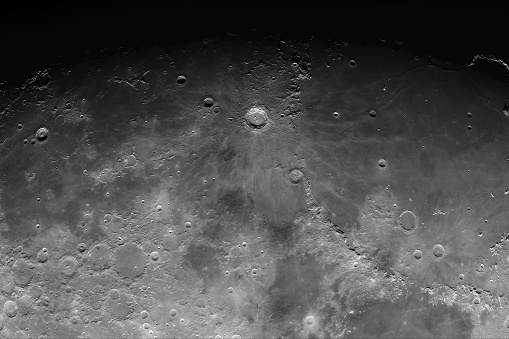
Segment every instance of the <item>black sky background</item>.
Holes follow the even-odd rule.
[[[163,46],[218,36],[230,33],[248,37],[260,38],[268,34],[289,38],[339,39],[351,42],[374,43],[382,37],[389,43],[399,40],[403,41],[402,49],[463,64],[470,58],[479,53],[493,55],[509,63],[509,16],[502,7],[481,3],[474,5],[466,3],[400,2],[305,2],[280,3],[276,2],[231,2],[227,3],[201,2],[132,2],[120,3],[71,2],[56,4],[39,4],[12,3],[0,9],[0,24],[3,40],[0,55],[0,83],[4,81],[11,85],[16,85],[39,70],[59,62],[70,64],[84,60],[88,55],[94,57],[102,49],[134,48],[152,46]],[[492,65],[494,70],[485,69],[503,78],[508,77],[500,66]]]

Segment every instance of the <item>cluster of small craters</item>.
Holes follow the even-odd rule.
[[[445,254],[445,248],[440,244],[435,244],[432,249],[431,251],[434,257],[437,258],[442,258]],[[420,260],[422,258],[423,254],[421,250],[417,249],[413,251],[413,256],[416,260]],[[459,278],[461,279],[459,280],[463,279],[463,274],[460,274]]]
[[[472,118],[473,116],[474,115],[470,112],[467,112],[467,116],[468,118]],[[473,125],[469,124],[468,123],[467,128],[469,131],[472,130],[472,126]]]
[[[49,132],[48,128],[41,126],[40,128],[36,130],[35,135],[31,138],[30,138],[30,142],[33,146],[37,143],[42,144],[48,141]],[[18,129],[20,130],[24,127],[23,126],[20,122],[18,125]],[[27,137],[23,141],[24,144],[27,144],[29,140]]]
[[[399,225],[405,232],[409,233],[413,232],[416,228],[418,224],[416,215],[412,211],[406,210],[401,213],[399,217]],[[432,254],[437,258],[442,258],[445,254],[445,249],[443,245],[436,243],[432,248]],[[420,249],[416,249],[413,253],[413,257],[417,260],[421,259],[423,255],[422,251]]]
[[[66,318],[66,324],[74,327],[98,321],[104,317],[101,307],[116,320],[126,320],[133,312],[136,304],[134,296],[122,288],[111,288],[105,291],[105,286],[95,282],[107,277],[111,278],[115,271],[120,278],[130,281],[144,273],[147,264],[147,254],[140,245],[128,242],[118,246],[113,252],[107,243],[97,243],[90,247],[83,241],[73,246],[71,250],[62,254],[61,249],[41,247],[31,258],[21,251],[17,259],[13,258],[6,263],[12,267],[0,265],[0,294],[10,296],[1,298],[0,337],[16,337],[15,332],[20,323],[35,321],[35,325],[26,327],[27,337],[54,334],[47,326],[38,325],[40,314],[52,314],[54,318],[45,321]],[[148,256],[154,262],[160,260],[159,251],[151,251]],[[141,318],[145,320],[148,316],[148,310],[141,310]],[[114,270],[101,277],[101,272],[114,266]],[[177,315],[177,311],[173,308],[169,313],[172,318]],[[77,284],[82,284],[79,290],[75,288]],[[63,286],[60,292],[58,286]],[[103,295],[107,296],[102,301]]]

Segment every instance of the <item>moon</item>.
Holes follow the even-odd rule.
[[[274,10],[237,16],[221,11],[166,11],[148,6],[134,9],[103,8],[95,18],[90,8],[78,7],[58,23],[32,8],[34,19],[5,39],[10,52],[1,66],[0,99],[0,337],[39,338],[309,338],[508,337],[509,247],[508,237],[509,147],[509,54],[485,34],[499,29],[490,22],[483,26],[458,28],[455,23],[473,22],[482,12],[444,8],[440,14],[423,8],[424,24],[410,12],[401,17],[394,7],[370,11],[352,4],[332,13],[301,10],[281,16]],[[12,8],[3,17],[4,32],[9,32],[25,8]],[[50,39],[41,43],[33,34]]]

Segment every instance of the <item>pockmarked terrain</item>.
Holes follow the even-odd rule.
[[[171,47],[125,52],[67,67],[51,67],[38,73],[19,88],[2,87],[0,130],[0,333],[2,337],[60,338],[171,338],[194,337],[230,338],[447,337],[509,337],[509,308],[507,298],[509,279],[509,118],[504,112],[508,86],[468,67],[388,48],[381,42],[370,47],[329,41],[258,41],[230,37]]]

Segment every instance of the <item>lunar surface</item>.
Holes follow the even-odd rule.
[[[327,27],[314,36],[312,21],[300,28],[263,16],[250,20],[207,13],[188,15],[165,12],[163,21],[152,8],[153,17],[140,10],[134,18],[111,14],[109,25],[84,13],[66,16],[66,26],[34,14],[32,33],[45,26],[58,55],[30,53],[34,68],[10,55],[0,85],[0,338],[261,338],[509,338],[509,70],[502,57],[470,50],[443,27],[442,47],[460,54],[449,58],[434,47],[379,31],[375,21],[365,20],[358,36]],[[266,29],[234,32],[244,20]],[[197,34],[180,35],[198,21],[204,26]],[[88,45],[96,32],[108,36],[101,44]],[[271,28],[274,21],[301,34]],[[13,37],[21,59],[22,35]],[[85,18],[79,28],[69,23]],[[126,46],[113,47],[117,38]],[[301,8],[301,15],[317,16]]]

